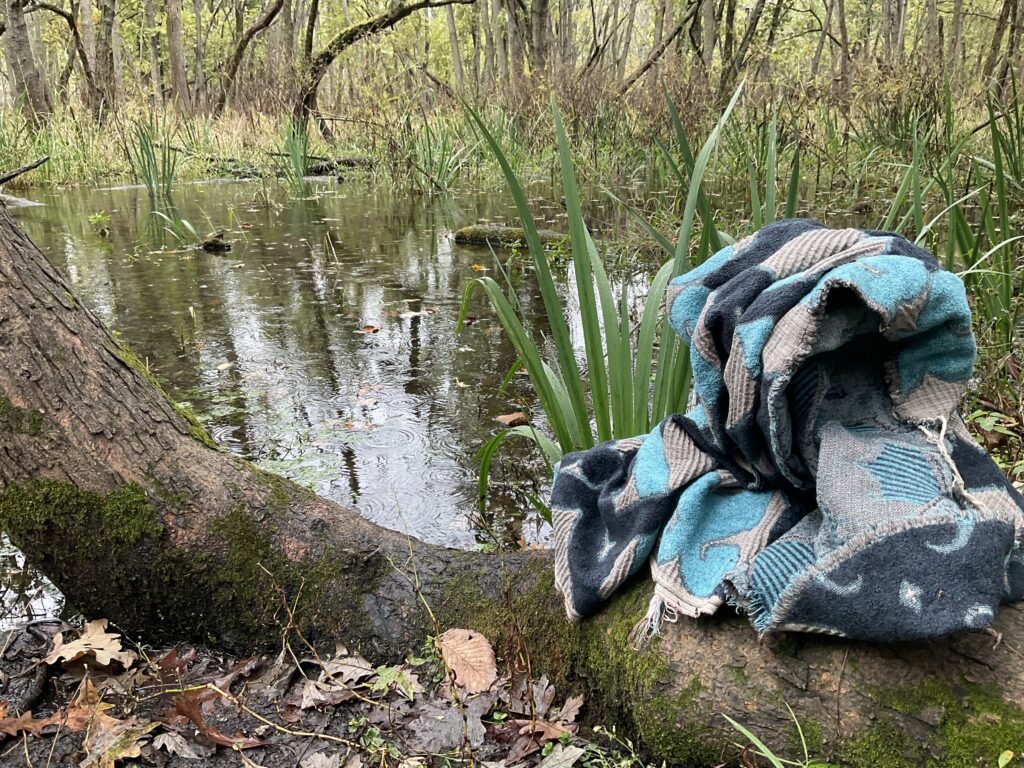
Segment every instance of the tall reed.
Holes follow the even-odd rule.
[[[583,216],[571,150],[559,108],[551,101],[560,172],[569,226],[571,261],[583,332],[585,377],[570,335],[567,319],[523,189],[500,144],[476,112],[468,111],[501,167],[523,225],[526,244],[540,290],[554,355],[546,358],[527,319],[520,312],[514,296],[490,277],[479,278],[467,287],[458,321],[459,327],[466,316],[473,287],[481,286],[530,378],[552,434],[548,436],[529,424],[499,431],[480,450],[480,507],[485,507],[490,464],[499,446],[510,436],[524,437],[538,444],[549,462],[557,461],[564,453],[592,447],[595,443],[649,432],[652,425],[685,405],[689,390],[688,349],[660,318],[663,297],[670,278],[705,260],[724,240],[710,218],[710,204],[701,191],[702,182],[723,127],[740,96],[741,85],[695,159],[689,156],[689,145],[674,105],[669,104],[686,173],[665,148],[674,174],[689,181],[685,207],[674,246],[659,232],[658,240],[673,257],[657,272],[640,310],[640,323],[635,342],[626,287],[612,284]],[[692,242],[698,217],[703,224],[701,237]],[[657,353],[657,367],[651,367]]]
[[[135,174],[145,186],[152,200],[168,199],[171,195],[177,168],[178,154],[171,144],[172,132],[169,125],[169,119],[165,113],[159,124],[152,114],[147,121],[134,121],[132,135],[133,142],[128,145],[129,158]]]

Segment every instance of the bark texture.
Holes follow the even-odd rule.
[[[546,671],[561,684],[589,690],[589,717],[633,734],[654,757],[679,766],[733,763],[737,736],[720,714],[742,721],[773,748],[795,757],[799,740],[783,704],[791,705],[815,754],[848,766],[991,765],[1003,749],[1019,750],[1024,726],[1024,610],[1006,606],[997,621],[1003,640],[977,634],[924,644],[884,646],[789,634],[760,644],[746,621],[733,616],[669,624],[653,648],[638,654],[628,647],[627,633],[645,610],[651,587],[645,578],[636,581],[595,618],[574,626],[564,620],[545,553],[490,555],[437,548],[374,526],[354,513],[219,450],[199,426],[171,403],[136,359],[119,345],[80,302],[69,285],[0,209],[0,524],[35,564],[52,578],[77,608],[154,639],[193,637],[237,647],[277,642],[298,626],[311,641],[344,640],[376,659],[395,658],[415,648],[436,626],[423,606],[429,605],[441,628],[459,625],[484,631],[507,661],[530,657],[532,672]]]

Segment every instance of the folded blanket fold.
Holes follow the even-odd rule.
[[[669,322],[690,347],[693,388],[688,413],[669,417],[648,435],[610,442],[563,457],[556,468],[552,496],[557,585],[572,619],[591,615],[649,558],[656,591],[642,634],[655,631],[666,610],[693,617],[713,613],[727,601],[749,615],[758,633],[797,629],[881,641],[917,639],[990,626],[1000,602],[1024,599],[1024,500],[990,458],[972,440],[956,408],[973,370],[976,349],[964,287],[958,277],[940,269],[932,255],[895,234],[853,229],[833,230],[804,219],[772,223],[672,282],[666,299]]]

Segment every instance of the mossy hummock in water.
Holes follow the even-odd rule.
[[[526,239],[524,230],[520,227],[516,227],[488,224],[478,224],[461,228],[455,231],[454,240],[457,244],[497,248],[513,250],[526,248]],[[553,248],[567,244],[569,240],[568,234],[555,232],[550,230],[538,230],[538,236],[542,245]]]

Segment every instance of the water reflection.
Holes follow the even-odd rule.
[[[532,402],[521,378],[502,396],[496,389],[516,357],[480,295],[470,311],[479,319],[455,335],[457,309],[466,285],[485,269],[500,280],[492,253],[453,245],[451,229],[481,220],[512,221],[515,213],[503,196],[482,194],[450,199],[435,199],[323,183],[313,184],[309,198],[296,201],[258,184],[206,184],[180,188],[175,205],[155,217],[144,192],[138,189],[78,190],[36,196],[46,206],[17,209],[17,218],[48,257],[65,269],[85,303],[145,361],[177,400],[188,402],[222,445],[355,508],[373,521],[439,543],[469,548],[484,537],[470,521],[476,499],[476,470],[471,456],[495,427],[493,417]],[[227,254],[209,254],[186,247],[192,228],[201,234],[223,229],[234,248]],[[535,316],[541,304],[523,280],[518,292],[525,312]],[[522,499],[500,492],[511,513]],[[504,472],[529,475],[518,465]]]

